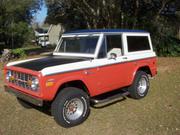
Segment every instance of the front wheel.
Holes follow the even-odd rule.
[[[57,96],[53,102],[51,106],[52,115],[53,115],[56,122],[60,125],[67,128],[68,127],[72,127],[77,125],[83,122],[87,119],[88,116],[90,111],[89,102],[89,98],[87,94],[83,91],[80,89],[72,87],[67,87],[69,88],[64,88]]]
[[[140,99],[146,96],[148,92],[149,88],[149,79],[147,73],[146,73],[142,71],[138,71],[136,74],[135,78],[132,85],[128,88],[128,90],[130,94],[131,97],[135,99]]]

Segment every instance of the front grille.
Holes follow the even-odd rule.
[[[23,88],[26,89],[32,90],[30,84],[31,84],[32,76],[33,75],[26,74],[21,72],[13,71],[11,69],[11,76],[12,76],[10,80],[9,79],[9,83],[11,83],[15,85]]]

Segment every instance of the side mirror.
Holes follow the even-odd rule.
[[[114,59],[114,61],[117,57],[117,54],[113,53],[110,53],[109,57],[108,55],[108,59]]]

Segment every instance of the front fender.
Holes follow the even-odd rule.
[[[56,95],[57,93],[58,91],[59,93],[59,89],[63,84],[74,81],[82,81],[87,87],[88,89],[87,83],[86,85],[84,78],[83,80],[83,75],[79,74],[73,75],[75,73],[69,73],[65,74],[64,75],[62,74],[45,77],[47,78],[44,81],[44,88],[43,90],[45,94],[44,95],[45,100],[52,101]],[[48,87],[46,86],[46,82],[49,80],[53,80],[54,82],[53,81],[54,85],[50,87]]]

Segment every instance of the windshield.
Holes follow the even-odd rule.
[[[99,37],[97,36],[89,36],[85,37],[63,37],[62,40],[60,47],[56,52],[65,53],[77,53],[90,54],[94,54],[95,52],[96,47],[98,40]]]

